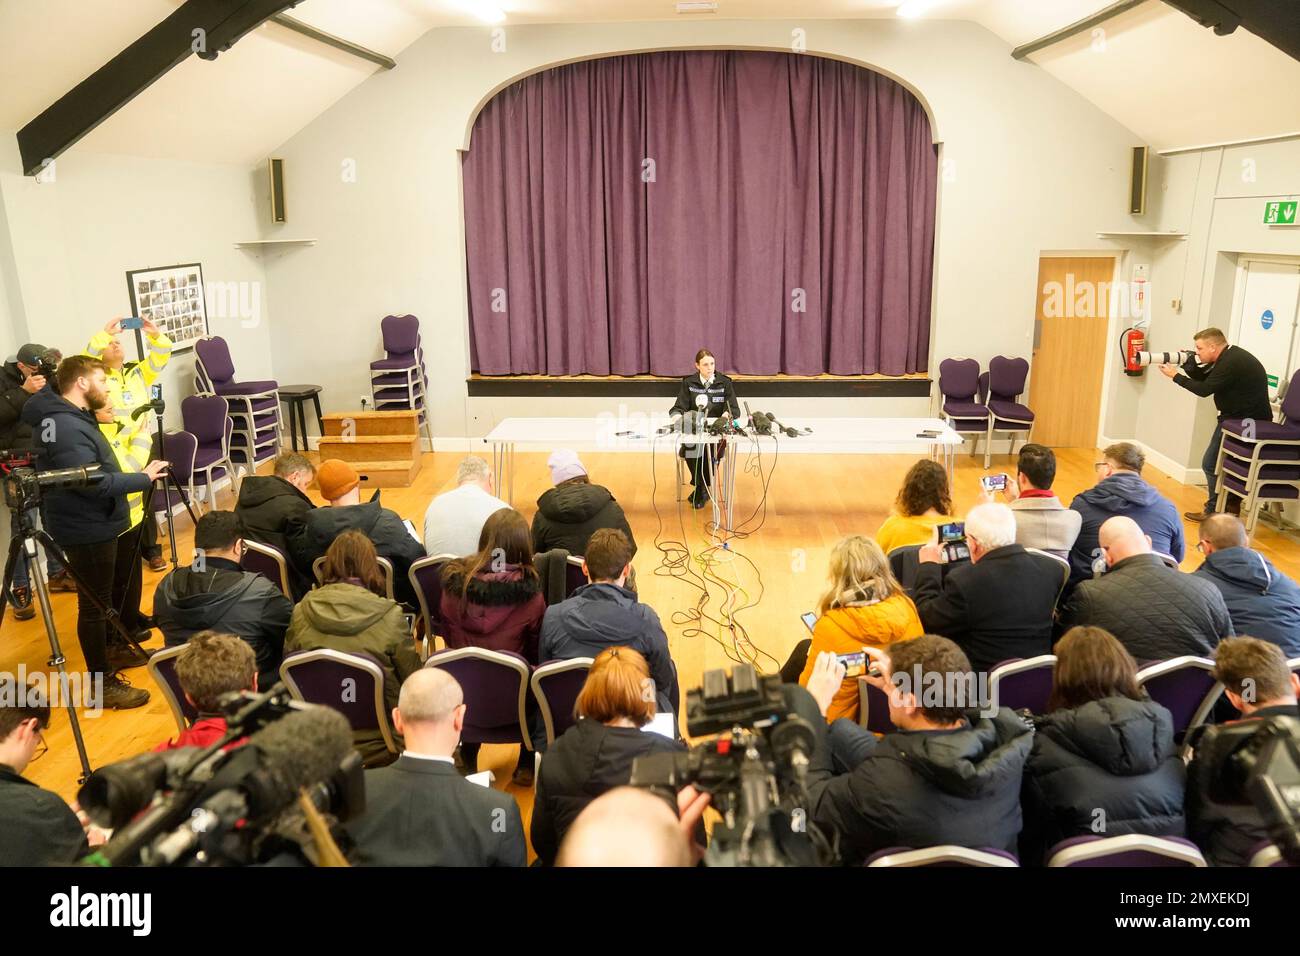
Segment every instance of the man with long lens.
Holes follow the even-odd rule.
[[[137,536],[126,533],[130,527],[128,494],[143,491],[168,467],[165,461],[150,462],[140,474],[124,474],[96,421],[95,412],[108,404],[104,363],[79,354],[63,360],[55,376],[55,390],[44,389],[25,404],[22,419],[32,427],[40,471],[99,465],[98,479],[83,486],[53,490],[45,496],[45,514],[50,535],[63,549],[74,572],[103,605],[121,609],[123,624],[131,631],[139,627],[140,575],[136,566]],[[78,637],[90,675],[103,674],[103,707],[117,709],[139,707],[149,700],[149,692],[132,687],[116,673],[119,669],[143,665],[148,659],[122,640],[110,642],[108,619],[87,593],[78,592]]]
[[[106,371],[106,385],[117,426],[101,425],[106,437],[111,441],[117,438],[132,446],[136,445],[135,432],[150,436],[151,415],[140,411],[151,404],[151,386],[156,382],[169,360],[173,346],[169,338],[150,319],[143,319],[141,325],[148,354],[140,361],[127,367],[123,348],[117,336],[122,332],[123,319],[119,317],[109,322],[91,338],[84,353],[102,361]],[[150,520],[143,525],[144,541],[142,557],[152,571],[161,572],[167,569],[158,538],[156,522]],[[152,436],[149,459],[158,457],[161,453],[159,436]],[[134,511],[139,505],[139,499],[133,495],[131,506]]]
[[[1197,523],[1216,511],[1217,498],[1215,469],[1222,439],[1223,421],[1233,419],[1251,419],[1260,424],[1273,422],[1266,369],[1255,356],[1238,346],[1229,345],[1220,329],[1211,327],[1194,334],[1195,357],[1189,357],[1180,370],[1171,364],[1159,365],[1161,373],[1198,397],[1213,396],[1218,414],[1218,422],[1203,457],[1202,468],[1207,480],[1207,500],[1200,512],[1186,512],[1184,517]],[[1240,499],[1229,497],[1232,512],[1239,510]]]
[[[20,348],[15,358],[0,366],[0,449],[19,452],[32,449],[32,429],[21,418],[22,409],[30,398],[46,386],[50,349],[35,343],[27,343]],[[35,614],[26,559],[21,555],[15,565],[13,580],[14,616],[17,620],[31,620]],[[50,590],[72,590],[72,584],[66,583],[67,573],[51,556],[47,563]],[[7,547],[11,536],[9,511],[0,504],[0,547]]]

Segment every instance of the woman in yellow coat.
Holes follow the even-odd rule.
[[[798,682],[805,687],[818,655],[825,650],[839,654],[858,653],[865,646],[887,649],[890,644],[921,636],[924,630],[914,605],[893,575],[884,552],[876,542],[866,536],[857,535],[844,538],[832,550],[829,569],[830,586],[821,599],[806,662]],[[846,677],[827,711],[827,722],[843,717],[857,720],[859,711],[857,676]]]
[[[876,540],[886,555],[896,548],[912,545],[924,545],[934,542],[934,530],[938,525],[958,520],[952,514],[951,494],[946,470],[937,462],[926,458],[916,462],[908,472],[895,504],[896,512],[886,519],[876,534]]]

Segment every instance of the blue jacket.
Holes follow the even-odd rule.
[[[146,491],[152,482],[144,473],[123,473],[92,412],[77,407],[47,387],[31,397],[22,408],[22,420],[32,427],[33,446],[38,450],[38,470],[45,471],[98,464],[101,478],[85,487],[53,490],[45,493],[43,507],[45,526],[57,543],[63,546],[94,544],[113,540],[130,527],[130,511],[126,497],[129,493]]]
[[[1131,517],[1151,539],[1153,550],[1170,555],[1181,563],[1185,553],[1182,519],[1174,505],[1138,475],[1130,472],[1121,472],[1112,475],[1074,498],[1070,507],[1082,515],[1081,530],[1070,553],[1071,572],[1070,585],[1093,576],[1092,563],[1096,555],[1100,525],[1110,518],[1119,515]]]
[[[600,583],[581,586],[565,601],[547,608],[542,623],[539,653],[539,662],[594,656],[613,646],[628,646],[645,656],[656,687],[657,704],[660,710],[676,713],[678,705],[678,687],[665,633],[655,611],[647,605],[639,603],[634,592],[612,583]]]
[[[1230,615],[1235,633],[1259,638],[1278,645],[1288,659],[1300,656],[1300,586],[1282,573],[1260,553],[1247,547],[1235,547],[1214,551],[1195,572],[1217,588],[1221,593]]]

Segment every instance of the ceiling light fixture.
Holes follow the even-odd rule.
[[[496,3],[491,0],[462,0],[461,7],[482,21],[489,24],[498,24],[506,21],[506,15],[503,9]]]
[[[683,14],[716,13],[720,4],[714,0],[682,0],[676,3],[676,13]]]
[[[909,19],[919,18],[929,11],[930,4],[930,0],[906,0],[898,6],[896,12],[897,16]]]

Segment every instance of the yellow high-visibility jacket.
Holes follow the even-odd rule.
[[[100,427],[108,441],[119,466],[124,473],[140,473],[151,460],[152,435],[147,426],[147,417],[142,417],[138,422],[134,422],[129,430],[121,429],[117,423],[101,423]],[[130,508],[130,529],[134,529],[144,517],[143,492],[135,492],[127,495],[127,501]]]
[[[150,401],[149,386],[156,381],[169,360],[174,345],[164,333],[152,336],[146,334],[147,356],[124,374],[122,369],[110,370],[107,375],[107,390],[113,406],[119,430],[125,432],[134,431],[138,420],[131,419],[131,413]],[[108,333],[101,330],[94,335],[84,353],[95,358],[102,358],[104,351],[112,340]],[[101,424],[101,429],[111,442],[116,432],[110,432],[110,426]]]

